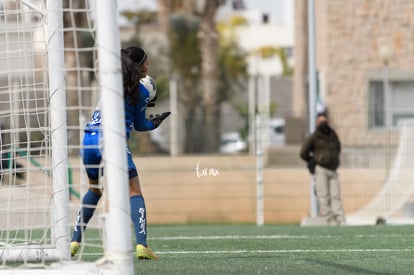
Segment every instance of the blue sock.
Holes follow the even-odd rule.
[[[146,210],[144,198],[141,196],[135,195],[137,196],[133,196],[130,198],[131,214],[131,218],[134,225],[134,227],[136,238],[136,242],[137,244],[141,244],[145,246],[147,246],[147,242],[146,241],[147,237],[146,216]]]
[[[74,230],[72,239],[72,243],[74,241],[81,242],[82,238],[82,234],[86,228],[87,224],[93,215],[94,212],[101,196],[95,193],[90,190],[88,190],[84,196],[82,202],[82,206],[78,213],[77,218],[76,224]]]

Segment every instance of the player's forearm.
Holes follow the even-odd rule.
[[[152,130],[156,128],[153,122],[147,119],[144,120],[139,122],[135,124],[135,127],[134,127],[136,131],[148,131]]]

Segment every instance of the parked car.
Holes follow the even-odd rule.
[[[270,146],[272,147],[276,147],[285,145],[285,119],[283,118],[273,118],[269,120],[269,125],[271,129],[270,132]]]
[[[220,148],[220,152],[224,154],[236,154],[247,150],[247,143],[242,139],[241,135],[237,132],[228,132],[230,133],[226,133],[222,134],[221,139]]]

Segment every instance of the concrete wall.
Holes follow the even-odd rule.
[[[254,223],[256,219],[256,160],[254,156],[190,156],[173,158],[167,157],[152,157],[134,158],[139,171],[142,189],[146,200],[148,215],[149,224],[201,223],[208,222]],[[265,167],[263,172],[265,223],[299,223],[309,212],[310,207],[309,196],[310,176],[305,168],[287,168],[275,167]],[[383,169],[345,168],[340,170],[340,178],[342,183],[343,199],[346,212],[350,213],[366,204],[378,191],[385,180],[386,173]],[[78,182],[74,181],[74,186],[78,187]],[[75,174],[74,179],[79,177]]]

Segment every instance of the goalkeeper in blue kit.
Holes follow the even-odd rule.
[[[146,107],[153,106],[155,99],[151,99],[149,90],[139,81],[148,75],[149,62],[146,54],[144,50],[138,47],[131,47],[121,50],[122,71],[125,109],[125,116],[126,136],[128,141],[131,132],[133,128],[137,131],[148,131],[157,128],[170,113],[169,111],[155,116],[146,117]],[[91,118],[84,130],[83,149],[81,153],[89,181],[89,188],[82,200],[82,206],[78,213],[77,220],[74,230],[71,242],[71,255],[74,256],[79,249],[82,238],[82,234],[91,218],[102,195],[99,185],[99,176],[102,171],[99,167],[102,157],[102,127],[103,122],[101,116],[100,103]],[[139,259],[158,259],[157,255],[151,251],[147,244],[146,208],[140,185],[137,169],[134,163],[130,150],[127,148],[128,171],[129,177],[129,188],[131,212],[131,217],[134,227],[136,239],[136,254]]]

